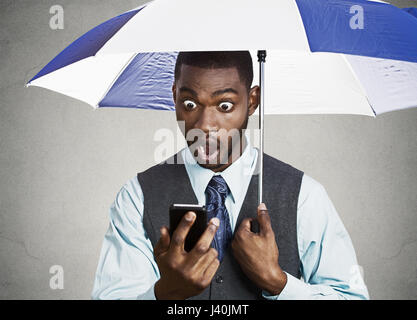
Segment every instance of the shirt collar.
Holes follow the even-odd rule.
[[[205,196],[205,191],[208,184],[214,175],[221,175],[226,182],[231,192],[232,198],[235,203],[237,201],[245,195],[245,190],[243,189],[248,178],[248,175],[251,176],[257,159],[257,150],[253,148],[246,137],[245,138],[247,143],[242,155],[227,168],[224,171],[216,173],[199,165],[192,155],[188,147],[184,148],[181,152],[184,160],[186,169],[190,178],[190,181],[196,194],[197,198]]]

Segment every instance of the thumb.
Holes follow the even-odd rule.
[[[261,203],[258,207],[258,212],[257,219],[259,223],[260,229],[260,234],[267,235],[271,233],[272,231],[271,222],[269,214],[267,209],[264,203]]]
[[[159,239],[154,248],[154,255],[155,257],[161,254],[166,251],[168,251],[170,244],[170,236],[168,230],[169,229],[165,226],[160,229],[161,235],[160,239]]]

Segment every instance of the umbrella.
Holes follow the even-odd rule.
[[[311,0],[250,1],[246,0],[156,0],[107,21],[86,33],[67,47],[28,82],[27,86],[40,86],[76,98],[89,104],[95,108],[108,107],[123,107],[162,110],[174,110],[171,90],[175,60],[179,51],[203,51],[250,50],[254,57],[258,56],[259,64],[258,78],[261,89],[261,98],[259,110],[260,146],[259,202],[262,202],[263,150],[264,114],[356,114],[374,116],[383,113],[417,106],[417,22],[413,8],[402,10],[388,4],[373,1]],[[270,72],[265,72],[266,61]]]

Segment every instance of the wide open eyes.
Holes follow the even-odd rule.
[[[196,108],[197,106],[197,104],[191,100],[185,100],[183,103],[186,109],[188,110],[192,110]]]
[[[228,112],[232,110],[234,106],[233,102],[223,101],[218,106],[222,112]],[[185,109],[189,111],[194,110],[197,106],[197,105],[194,101],[190,100],[186,99],[188,100],[184,100],[183,104],[184,104]]]
[[[220,109],[223,111],[231,111],[233,107],[233,103],[229,102],[221,102],[219,105]]]

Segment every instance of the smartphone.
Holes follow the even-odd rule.
[[[172,238],[173,233],[179,224],[184,215],[189,211],[193,211],[196,215],[196,219],[193,224],[185,240],[184,248],[187,252],[191,251],[200,238],[203,233],[207,227],[207,212],[205,206],[200,205],[186,204],[172,204],[169,209],[170,218],[169,233]]]

